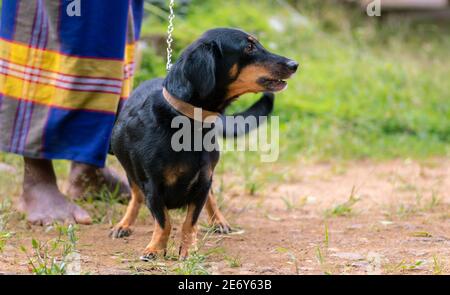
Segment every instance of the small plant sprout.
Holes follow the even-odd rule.
[[[292,197],[282,197],[282,199],[287,211],[290,211],[301,208],[302,207],[306,204],[307,200],[307,197],[298,198]]]
[[[327,247],[328,249],[329,243],[329,236],[328,225],[329,224],[325,223],[325,232],[324,243],[325,247]]]
[[[242,266],[242,264],[240,258],[238,257],[226,256],[225,259],[228,263],[228,265],[232,268],[238,268]]]
[[[442,262],[437,255],[433,255],[433,274],[436,275],[441,275],[443,273],[443,269]]]
[[[67,269],[69,261],[77,252],[76,249],[76,245],[78,241],[78,237],[76,235],[77,228],[72,225],[66,226],[60,225],[56,225],[56,229],[59,236],[46,242],[42,242],[33,238],[31,242],[32,250],[30,254],[25,247],[21,245],[21,250],[26,254],[30,270],[33,274],[40,275],[62,275],[67,274]]]
[[[331,275],[332,273],[330,269],[329,268],[324,255],[320,246],[317,246],[316,249],[316,258],[324,274]]]
[[[289,259],[288,264],[290,264],[294,266],[295,273],[298,275],[300,274],[300,270],[297,257],[295,255],[293,252],[286,248],[280,247],[279,247],[275,250],[278,252],[287,254],[287,255]]]
[[[347,201],[343,203],[336,205],[334,208],[326,210],[325,214],[327,217],[336,216],[348,216],[352,214],[353,212],[353,207],[356,203],[360,201],[360,199],[355,195],[356,191],[355,186],[353,186],[351,193]]]

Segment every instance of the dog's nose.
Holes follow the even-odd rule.
[[[287,65],[290,70],[294,72],[296,72],[299,66],[300,65],[296,62],[292,60],[291,59],[288,63],[287,61]]]

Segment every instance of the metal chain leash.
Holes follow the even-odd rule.
[[[173,55],[172,45],[173,39],[172,34],[174,30],[174,25],[173,23],[175,16],[174,10],[175,0],[170,0],[169,9],[170,11],[168,19],[169,23],[168,25],[167,36],[167,63],[166,68],[169,72],[172,66],[172,53]]]

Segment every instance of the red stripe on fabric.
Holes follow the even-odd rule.
[[[52,73],[59,74],[63,76],[67,76],[77,78],[96,79],[102,79],[106,80],[122,82],[124,80],[122,79],[115,78],[99,77],[81,76],[77,75],[67,74],[55,71],[45,69],[38,67],[31,67],[18,64],[5,59],[0,58],[0,60],[5,62],[9,64],[14,64],[19,66],[24,67],[30,68],[38,70],[45,71]]]
[[[45,83],[37,81],[33,81],[29,80],[16,76],[6,73],[7,74],[3,74],[3,75],[16,78],[25,82],[33,83],[43,85],[51,86],[57,88],[71,91],[84,92],[90,92],[101,93],[118,95],[122,93],[120,91],[116,92],[115,92],[100,90],[87,90],[72,88],[65,87],[63,86]]]
[[[118,95],[121,94],[121,90],[117,92],[108,91],[100,90],[87,90],[72,88],[62,86],[58,85],[50,84],[37,81],[32,81],[28,79],[23,78],[7,73],[3,74],[3,75],[16,78],[25,82],[33,83],[43,85],[48,85],[53,87],[71,91],[84,92],[89,92],[102,93]]]
[[[41,74],[27,73],[27,72],[16,69],[12,69],[12,68],[8,66],[4,66],[0,65],[0,69],[1,67],[7,71],[13,71],[18,72],[22,74],[31,76],[39,78],[43,78],[69,84],[91,86],[101,86],[106,87],[117,88],[120,92],[122,88],[123,87],[114,85],[104,84],[87,83],[83,82],[70,82],[59,79],[46,76],[44,76]],[[27,79],[26,80],[26,81],[32,82],[30,81],[32,80]],[[25,80],[25,79],[24,77],[22,80]]]

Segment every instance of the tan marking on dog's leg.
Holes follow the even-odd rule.
[[[217,202],[213,193],[212,190],[211,190],[208,196],[205,206],[208,214],[209,220],[210,225],[214,226],[219,233],[227,234],[231,232],[231,228],[229,224],[221,212],[217,204]]]
[[[165,225],[163,229],[160,225],[155,218],[155,222],[154,229],[151,241],[147,246],[144,251],[142,259],[145,260],[153,259],[160,255],[165,255],[168,241],[170,236],[171,228],[171,223],[169,214],[167,209],[164,210],[165,218]]]
[[[139,213],[139,209],[144,201],[144,195],[140,189],[135,183],[131,183],[131,199],[129,203],[125,214],[119,223],[115,226],[111,232],[111,236],[114,238],[119,238],[128,236],[132,233],[130,228],[135,222]]]
[[[193,246],[195,247],[197,234],[197,224],[193,224],[193,217],[195,209],[195,205],[189,203],[188,208],[187,215],[182,227],[181,236],[180,259],[185,259],[188,257],[190,248]]]

